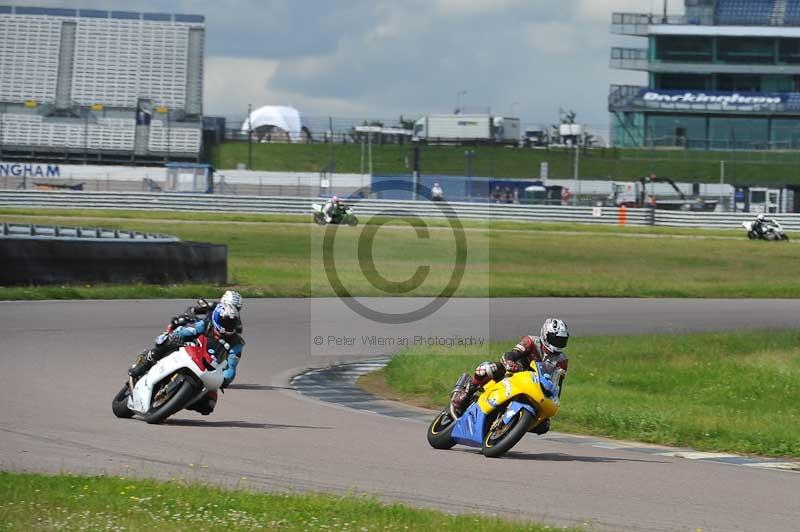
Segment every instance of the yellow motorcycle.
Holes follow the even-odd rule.
[[[548,384],[544,387],[539,364],[533,364],[530,371],[523,371],[509,375],[497,382],[490,381],[477,396],[473,396],[471,403],[460,417],[454,419],[449,406],[442,410],[429,426],[427,437],[429,444],[436,449],[448,449],[458,444],[481,448],[483,454],[488,457],[500,457],[520,441],[525,434],[557,414],[560,406],[561,386],[565,372],[557,368]]]

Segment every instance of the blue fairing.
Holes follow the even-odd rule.
[[[510,422],[522,409],[527,409],[535,418],[537,415],[535,409],[531,406],[527,404],[518,402],[513,400],[507,407],[503,415],[503,422],[506,423]]]
[[[481,447],[483,442],[484,428],[486,416],[480,409],[477,403],[472,403],[462,416],[456,420],[451,436],[457,443],[470,446]]]

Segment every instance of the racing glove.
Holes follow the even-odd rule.
[[[507,372],[512,373],[523,371],[524,367],[521,363],[507,358],[503,360],[503,364]]]
[[[475,371],[475,375],[479,377],[493,376],[497,370],[497,365],[494,363],[486,361],[488,362],[483,362],[479,365],[477,367]]]

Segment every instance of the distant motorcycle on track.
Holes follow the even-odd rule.
[[[330,223],[334,224],[354,226],[358,225],[358,219],[355,215],[352,208],[348,206],[344,208],[343,212],[334,216]],[[316,204],[312,204],[313,216],[314,222],[320,225],[327,225],[326,217],[323,211],[324,205],[314,203]]]
[[[786,241],[789,241],[789,237],[786,234],[781,224],[775,220],[768,220],[764,231],[760,233],[754,229],[754,222],[742,222],[742,226],[747,230],[747,235],[750,240]]]

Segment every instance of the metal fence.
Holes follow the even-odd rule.
[[[0,191],[0,207],[15,207],[19,208],[48,207],[83,209],[121,209],[257,213],[266,214],[311,214],[313,199],[288,197],[230,196],[217,195],[164,193],[160,194],[127,193]],[[424,201],[399,201],[364,199],[353,202],[357,214],[364,216],[380,215],[405,216],[417,216],[427,218],[443,218],[452,213],[461,219],[480,220],[504,220],[601,224],[620,224],[620,209],[612,207],[587,207],[454,203],[440,203]],[[709,228],[739,228],[742,221],[752,220],[753,214],[735,214],[661,211],[652,209],[625,209],[625,224],[640,226],[648,225]],[[800,214],[789,214],[778,217],[788,230],[800,230]]]
[[[146,233],[113,229],[72,227],[68,227],[32,224],[2,223],[0,227],[0,238],[48,239],[71,240],[77,239],[84,240],[108,240],[173,242],[181,240],[174,236],[155,233]]]

